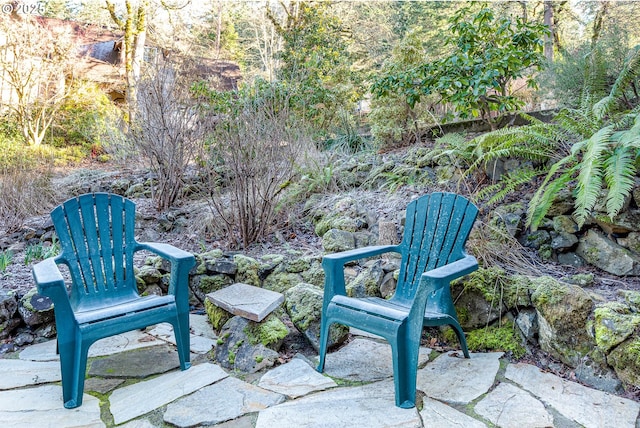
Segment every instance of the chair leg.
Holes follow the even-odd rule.
[[[179,314],[174,322],[172,322],[173,326],[177,349],[179,357],[181,370],[185,370],[191,367],[190,358],[190,341],[189,322],[188,313],[186,314]]]
[[[463,353],[465,357],[466,358],[470,358],[467,345],[465,336],[460,325],[458,324],[453,324],[452,322],[451,326],[455,332],[457,336],[459,342]]]
[[[60,355],[64,407],[68,409],[79,407],[83,401],[84,384],[87,362],[88,349],[90,344],[84,344],[80,338],[77,338],[73,341],[59,340],[58,343]]]
[[[396,343],[391,343],[393,363],[396,406],[402,408],[411,408],[415,407],[416,393],[417,371],[419,348],[419,344],[411,345],[409,340],[399,335],[395,337]]]
[[[328,342],[328,335],[331,322],[324,317],[321,321],[321,325],[319,343],[319,362],[317,367],[317,371],[321,373],[324,371],[325,360]]]

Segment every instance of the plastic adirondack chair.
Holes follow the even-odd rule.
[[[450,281],[476,270],[478,265],[474,257],[465,253],[464,247],[478,212],[478,208],[462,196],[449,193],[432,193],[411,202],[407,207],[403,241],[398,245],[373,246],[326,255],[322,263],[325,273],[325,283],[320,336],[320,346],[318,371],[322,372],[324,368],[330,324],[339,323],[358,328],[385,338],[391,346],[392,352],[396,406],[403,408],[415,407],[418,355],[423,326],[451,325],[455,330],[465,357],[469,358],[465,337],[458,320],[450,292]],[[393,296],[387,300],[377,297],[355,298],[347,297],[345,292],[344,263],[360,259],[379,255],[388,252],[400,253],[402,259],[397,287]]]
[[[189,310],[188,297],[188,273],[195,263],[194,255],[167,244],[136,242],[134,235],[135,203],[118,195],[103,193],[82,195],[68,200],[54,209],[51,216],[62,250],[60,255],[44,260],[33,267],[33,274],[39,293],[49,297],[54,304],[58,351],[60,355],[64,408],[75,408],[82,404],[88,350],[93,343],[100,339],[163,322],[171,322],[175,335],[181,370],[190,368]],[[133,257],[137,250],[147,250],[171,261],[171,275],[168,296],[142,296],[138,294],[134,273]],[[72,283],[67,287],[58,267],[59,263],[67,265]]]

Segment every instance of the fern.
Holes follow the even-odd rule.
[[[525,226],[535,231],[554,201],[560,190],[565,189],[567,184],[573,179],[573,175],[577,168],[575,164],[575,158],[572,156],[566,156],[555,163],[551,166],[543,182],[534,195],[529,204]],[[562,171],[559,176],[555,175]],[[567,168],[566,164],[570,164]]]
[[[526,183],[530,183],[536,177],[545,173],[541,169],[526,168],[522,168],[511,172],[504,175],[499,182],[493,184],[485,187],[476,194],[476,200],[486,200],[486,203],[492,205],[500,202],[506,198],[511,193]]]
[[[580,165],[581,165],[576,188],[576,194],[575,209],[574,213],[577,224],[581,226],[589,215],[591,209],[595,206],[602,188],[603,170],[603,154],[607,150],[613,130],[611,125],[600,130],[591,136],[587,142]]]
[[[632,148],[625,146],[620,146],[615,149],[611,155],[604,161],[604,178],[608,188],[608,192],[606,200],[606,205],[607,215],[611,218],[618,214],[624,205],[626,196],[630,194],[633,188],[635,171],[634,163],[635,159]]]

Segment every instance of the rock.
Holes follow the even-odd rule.
[[[573,210],[574,206],[574,200],[571,189],[564,189],[559,191],[554,200],[547,213],[547,216],[550,217],[566,214]]]
[[[233,275],[237,274],[237,265],[233,261],[225,259],[219,259],[215,260],[206,260],[205,265],[208,272],[220,274]]]
[[[234,316],[227,311],[217,306],[209,299],[204,299],[204,305],[207,318],[212,327],[215,331],[219,331],[226,322]]]
[[[528,233],[524,238],[523,245],[527,247],[538,249],[546,244],[550,244],[552,239],[548,231],[544,230],[539,230]]]
[[[565,265],[577,267],[581,267],[585,265],[584,259],[573,252],[569,252],[565,253],[561,253],[557,254],[558,263]]]
[[[323,290],[320,288],[311,284],[301,283],[285,292],[285,306],[288,314],[295,327],[302,333],[314,348],[317,352],[319,348],[319,335],[320,329],[323,298]],[[348,336],[348,327],[337,324],[333,324],[330,330],[328,345],[330,347],[345,341]]]
[[[278,272],[274,272],[268,276],[264,279],[263,286],[265,289],[280,293],[282,293],[291,288],[297,284],[303,281],[302,275],[298,273],[292,273],[284,271],[280,271]]]
[[[584,384],[600,391],[604,391],[613,394],[620,394],[623,390],[622,383],[618,378],[613,370],[612,370],[605,364],[599,363],[588,357],[575,369],[576,379]]]
[[[37,290],[34,286],[20,301],[18,310],[22,318],[27,325],[33,327],[52,322],[54,319],[54,313],[53,304],[50,299],[37,293]]]
[[[640,232],[630,232],[626,238],[618,238],[617,243],[626,248],[632,251],[632,252],[640,255]]]
[[[454,281],[451,285],[451,294],[456,297],[455,305],[462,328],[466,330],[472,330],[479,327],[484,326],[500,318],[506,309],[501,300],[500,278],[504,275],[504,270],[497,268],[482,268],[458,280]]]
[[[573,234],[579,231],[579,227],[572,217],[568,215],[559,215],[552,218],[553,223],[553,228],[557,233]]]
[[[538,329],[537,314],[534,309],[522,309],[518,314],[515,321],[517,325],[525,339],[529,342],[534,342],[534,341],[538,334]]]
[[[636,335],[619,345],[608,354],[607,361],[614,369],[617,375],[621,380],[638,388],[640,387],[640,339],[637,332]]]
[[[136,276],[143,281],[145,285],[155,284],[159,283],[163,275],[157,267],[149,265],[144,265],[137,269]]]
[[[237,271],[235,279],[235,282],[240,282],[256,286],[261,286],[261,281],[259,273],[261,268],[261,263],[256,259],[240,254],[236,254],[233,258],[234,263],[237,265]]]
[[[8,337],[13,329],[18,325],[19,321],[15,317],[18,307],[18,301],[15,292],[11,290],[0,290],[0,339]]]
[[[562,231],[552,238],[551,247],[555,250],[566,250],[572,248],[579,241],[577,237],[573,234],[568,233]]]
[[[551,277],[545,276],[533,279],[531,299],[538,315],[539,333],[539,342],[542,349],[566,364],[576,368],[583,357],[588,354],[595,344],[593,339],[587,330],[587,325],[594,306],[592,298],[578,286],[562,283]]]
[[[348,283],[346,285],[346,291],[348,296],[353,297],[380,297],[380,285],[382,282],[384,275],[382,267],[382,260],[376,260],[367,265],[358,276]]]
[[[236,283],[232,285],[212,293],[207,294],[207,299],[217,306],[232,314],[241,316],[248,319],[256,322],[260,322],[284,301],[284,296],[280,293],[249,285],[240,283]]]
[[[640,312],[640,291],[626,290],[618,290],[618,295],[622,296],[628,304],[632,307],[635,312]]]
[[[254,322],[238,316],[234,316],[226,323],[221,330],[215,352],[215,360],[223,367],[247,373],[254,373],[264,368],[273,366],[279,357],[278,352],[268,348],[261,343],[254,343],[255,338],[248,333],[252,328]]]
[[[330,229],[323,235],[322,242],[322,246],[326,252],[331,253],[343,251],[350,250],[355,248],[355,239],[353,233],[346,231],[338,229]]]
[[[640,314],[631,313],[630,308],[626,305],[615,302],[611,302],[596,308],[594,312],[594,322],[595,340],[597,345],[602,351],[606,353],[619,344],[629,338],[640,325]]]
[[[581,238],[576,252],[589,263],[601,269],[618,276],[633,275],[640,275],[640,257],[632,253],[627,249],[615,243],[600,233],[590,229],[585,236]]]
[[[227,275],[223,274],[216,274],[212,275],[196,275],[192,277],[189,284],[192,292],[201,303],[205,301],[206,297],[206,294],[222,289],[234,283],[233,279]]]

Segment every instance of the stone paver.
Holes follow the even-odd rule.
[[[47,362],[39,362],[18,360],[0,359],[0,390],[5,390],[25,386],[53,382],[61,380],[60,363],[55,361]]]
[[[568,381],[549,373],[543,373],[537,367],[526,364],[511,364],[507,368],[505,376],[536,396],[543,402],[553,407],[563,415],[587,428],[598,427],[635,428],[640,410],[640,403],[607,393],[586,387],[574,382]]]
[[[362,338],[357,338],[350,343],[336,352],[327,354],[325,362],[324,372],[329,376],[347,380],[369,382],[385,379],[393,376],[393,366],[391,348],[388,343],[375,341]],[[419,356],[419,366],[428,361],[431,350],[427,348],[421,348]]]
[[[256,412],[285,401],[284,396],[247,383],[235,378],[230,377],[223,380],[176,401],[168,405],[163,420],[178,427],[189,427],[201,425],[212,425],[236,418],[250,412]]]
[[[174,348],[165,344],[162,345],[137,349],[108,356],[95,360],[90,363],[89,376],[96,376],[108,378],[145,378],[152,375],[164,373],[177,368],[180,366],[178,353]],[[148,363],[153,360],[153,364]]]
[[[441,355],[422,369],[418,370],[417,381],[417,389],[424,391],[427,396],[449,403],[464,404],[469,403],[488,391],[494,383],[500,365],[499,359],[504,353],[499,352],[495,353],[471,353],[471,358],[453,357],[448,354]]]
[[[97,398],[84,394],[82,406],[74,409],[65,409],[62,404],[62,387],[55,385],[45,385],[40,387],[6,391],[0,391],[0,423],[3,427],[22,428],[42,427],[43,428],[103,427],[106,425],[101,420],[99,402]]]
[[[500,428],[543,428],[553,426],[553,417],[545,408],[544,404],[530,395],[529,393],[518,388],[510,384],[501,383],[475,406],[474,410],[478,414],[482,416]],[[526,412],[522,411],[526,408]]]
[[[479,421],[457,410],[446,404],[428,397],[425,397],[423,401],[423,408],[420,412],[421,417],[425,423],[425,427],[452,428],[486,428],[486,424]]]
[[[338,388],[320,392],[275,406],[271,407],[260,412],[256,424],[256,428],[290,427],[305,428],[342,428],[365,427],[369,428],[388,427],[418,428],[423,426],[421,419],[416,409],[402,409],[395,406],[393,382],[388,380],[357,387]]]
[[[319,373],[301,358],[294,358],[289,362],[273,369],[263,375],[258,384],[262,388],[270,390],[285,395],[290,398],[295,398],[306,395],[312,392],[329,389],[337,386],[336,382],[329,378]]]
[[[117,389],[112,393],[109,400],[111,404],[110,408],[116,425],[150,412],[179,398],[222,379],[229,375],[216,364],[205,363],[194,366],[187,370],[168,373],[155,378],[130,385]]]
[[[210,325],[211,334],[192,334],[190,337],[190,352],[197,354],[203,354],[209,352],[215,346],[217,337],[213,333],[212,327]],[[176,343],[172,325],[168,323],[161,323],[148,331],[149,334],[175,346]],[[196,327],[200,333],[204,333],[199,322]],[[194,325],[190,324],[193,331]],[[190,317],[190,323],[192,320]]]
[[[219,307],[235,315],[238,315],[253,321],[260,322],[284,301],[284,295],[280,293],[247,284],[240,283],[236,283],[207,295],[207,299]]]
[[[91,357],[110,355],[129,350],[162,344],[162,341],[138,330],[134,330],[122,334],[102,339],[94,343],[89,349],[88,356]],[[56,340],[49,340],[49,341],[27,347],[20,353],[19,358],[24,360],[39,361],[50,361],[59,360],[59,355],[56,354]]]

